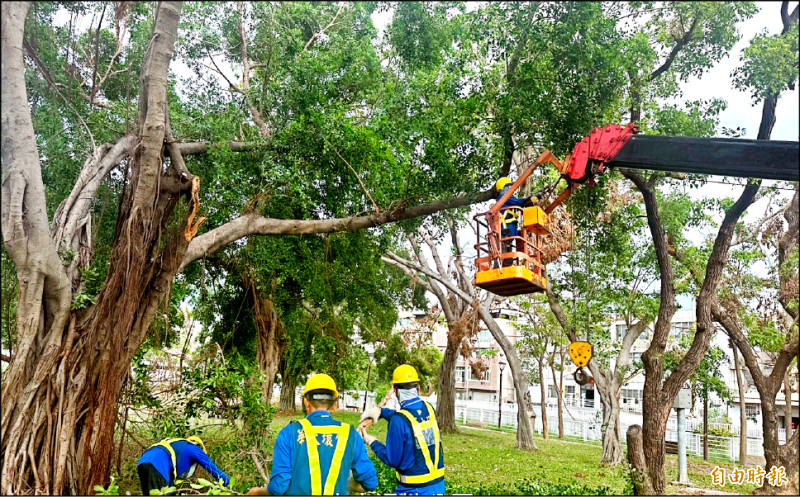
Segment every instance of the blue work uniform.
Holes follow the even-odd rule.
[[[501,223],[503,235],[508,236],[518,236],[518,225],[516,217],[512,221],[512,215],[519,211],[513,211],[503,212],[510,207],[522,207],[527,199],[519,199],[512,195],[512,196],[508,198],[501,208],[500,213],[501,219],[505,219],[506,223]],[[498,194],[496,201],[500,200],[510,187],[510,185],[503,188]]]
[[[174,485],[176,473],[179,479],[185,476],[193,465],[197,464],[208,472],[214,480],[221,478],[227,487],[230,483],[230,479],[223,471],[219,469],[203,450],[196,445],[185,440],[178,440],[169,444],[174,452],[177,463],[177,470],[173,472],[172,456],[164,446],[153,446],[143,453],[136,466],[150,463],[170,485]]]
[[[436,495],[445,493],[444,474],[444,461],[442,445],[440,440],[438,427],[432,407],[417,396],[401,403],[401,410],[397,411],[381,407],[381,418],[389,420],[385,445],[376,440],[370,446],[380,460],[398,471],[398,483],[395,493],[410,495]],[[400,411],[409,412],[420,424],[430,420],[432,424],[431,428],[422,430],[426,445],[422,448],[408,418]],[[434,473],[427,467],[428,459],[434,464]],[[429,480],[421,483],[411,483],[415,480]],[[427,451],[429,458],[425,457],[422,450]]]
[[[308,415],[304,420],[291,422],[280,431],[274,444],[273,462],[268,490],[271,495],[296,495],[333,494],[344,495],[348,494],[347,483],[351,470],[354,479],[367,491],[376,490],[378,482],[377,473],[373,463],[369,458],[362,439],[354,427],[335,421],[327,411],[316,411]],[[310,464],[307,428],[309,425],[315,433],[316,446],[311,451],[311,460],[317,459],[315,464],[318,473],[312,475],[312,465]],[[337,454],[339,469],[335,478],[329,478],[331,466],[337,464]],[[315,478],[317,489],[323,492],[314,492]]]

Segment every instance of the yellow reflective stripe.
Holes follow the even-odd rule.
[[[344,454],[349,436],[350,426],[343,423],[338,428],[337,439],[337,443],[331,463],[328,475],[326,481],[324,495],[333,495],[338,478]]]
[[[418,422],[410,412],[401,410],[399,412],[403,414],[410,422],[416,438],[425,459],[426,465],[430,473],[421,475],[403,475],[396,471],[397,478],[402,483],[420,484],[429,482],[444,476],[444,468],[438,468],[440,459],[440,448],[441,440],[438,425],[433,407],[428,403],[423,401],[427,408],[428,412],[428,419],[422,422]],[[433,429],[434,435],[434,447],[435,461],[431,460],[428,445],[422,433],[424,429]]]
[[[444,476],[444,468],[440,468],[435,470],[432,474],[416,475],[403,475],[397,472],[397,477],[400,482],[406,484],[404,483],[416,484],[427,483],[434,480]]]
[[[173,479],[176,480],[178,476],[177,473],[177,459],[174,450],[171,446],[171,444],[178,441],[183,441],[187,439],[181,438],[173,438],[164,440],[152,445],[150,448],[158,447],[159,446],[163,447],[167,450],[170,455],[173,469]]]
[[[324,495],[333,495],[338,478],[349,435],[350,426],[344,423],[339,426],[313,426],[306,418],[299,421],[305,433],[305,437],[307,441],[307,448],[311,486],[311,495],[323,495],[321,477],[321,467],[320,463],[316,437],[317,434],[337,434],[337,441],[328,475],[326,479]]]
[[[434,432],[435,450],[434,455],[435,453],[434,467],[438,470],[440,459],[440,433],[437,422],[435,413],[433,407],[427,402],[423,401],[427,407],[429,412],[429,420],[431,423]],[[444,472],[442,467],[442,476]]]
[[[307,442],[307,449],[311,486],[311,495],[321,495],[322,491],[321,478],[321,471],[317,446],[316,435],[310,422],[306,418],[299,421],[305,433],[305,437]]]

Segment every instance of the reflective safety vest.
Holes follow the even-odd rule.
[[[350,425],[343,423],[338,426],[314,426],[306,419],[300,419],[299,422],[305,435],[311,485],[311,495],[333,495],[340,471],[350,432]],[[321,479],[321,469],[316,435],[334,434],[338,437],[323,491]]]
[[[178,479],[177,470],[177,459],[176,454],[171,445],[172,443],[180,441],[186,441],[189,443],[187,439],[183,438],[172,438],[168,439],[165,439],[150,446],[148,450],[157,447],[162,447],[167,450],[171,458],[173,482]],[[191,477],[195,471],[196,467],[196,463],[191,465],[190,469],[187,472],[187,477]]]
[[[428,402],[422,401],[426,407],[428,412],[428,417],[425,421],[419,422],[410,411],[402,409],[396,412],[403,415],[409,421],[418,447],[423,456],[428,472],[423,474],[415,475],[406,475],[396,472],[398,480],[402,483],[416,485],[428,483],[444,476],[444,468],[439,468],[440,458],[440,448],[441,444],[440,433],[433,407]],[[430,448],[431,444],[433,447],[434,458],[431,457]]]

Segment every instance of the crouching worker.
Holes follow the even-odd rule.
[[[208,456],[202,440],[196,436],[191,436],[187,438],[177,438],[165,439],[151,446],[139,459],[137,468],[143,495],[150,495],[150,490],[174,485],[176,480],[180,478],[190,478],[194,473],[198,465],[207,471],[214,480],[222,479],[227,487],[231,482],[226,474],[216,466]]]
[[[405,364],[396,368],[393,374],[393,388],[401,407],[399,411],[375,407],[368,409],[361,417],[360,423],[371,418],[375,423],[380,418],[389,420],[385,446],[365,430],[361,431],[363,438],[381,461],[396,469],[398,482],[395,494],[418,495],[437,495],[445,493],[444,474],[444,460],[440,434],[433,407],[428,403],[419,398],[418,388],[419,384],[418,374],[412,366]]]
[[[378,481],[376,470],[368,455],[362,439],[353,427],[335,420],[330,416],[338,407],[338,393],[334,380],[326,374],[315,374],[307,381],[303,394],[303,403],[307,416],[303,419],[291,422],[279,432],[274,446],[273,463],[268,490],[271,495],[346,495],[348,491],[348,481],[351,471],[354,480],[366,491],[376,490]]]

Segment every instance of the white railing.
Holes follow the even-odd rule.
[[[574,408],[562,414],[565,436],[578,437],[585,441],[602,440],[601,422],[595,415],[599,411]],[[478,421],[496,427],[498,420],[498,409],[487,409],[456,403],[455,418],[465,424],[469,421]],[[739,451],[739,437],[724,437],[708,435],[709,456],[738,461]],[[704,449],[703,435],[687,429],[686,434],[687,453],[702,457]],[[514,408],[504,405],[502,412],[502,426],[516,428],[517,424],[517,416],[516,405]],[[558,434],[557,408],[551,409],[549,401],[547,404],[548,432],[552,434]],[[748,456],[763,456],[763,440],[759,438],[748,438]],[[668,423],[665,438],[666,442],[677,442],[676,421],[671,419]],[[537,433],[542,434],[541,409],[539,403],[534,403],[535,420],[534,429]],[[626,443],[625,437],[629,424],[620,423],[620,442]],[[687,428],[695,429],[703,423],[687,419]],[[785,441],[785,430],[779,429],[779,440]],[[731,429],[731,425],[709,423],[709,426],[719,425]]]

